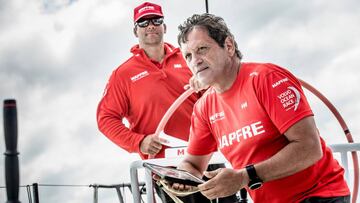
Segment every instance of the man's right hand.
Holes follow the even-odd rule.
[[[192,89],[197,93],[208,88],[210,86],[202,84],[201,82],[197,80],[196,76],[192,76],[189,80],[189,84]]]
[[[162,146],[161,142],[166,142],[166,140],[160,139],[158,135],[154,134],[152,134],[145,136],[145,137],[141,142],[140,147],[140,151],[144,154],[155,155],[160,152],[161,148],[162,150]]]

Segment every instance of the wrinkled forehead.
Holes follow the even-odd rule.
[[[189,51],[195,50],[200,47],[203,46],[213,43],[216,43],[208,34],[207,30],[203,28],[199,27],[194,27],[193,29],[189,31],[185,37],[185,42],[182,41],[180,44],[181,50],[184,54],[184,51],[190,52]]]

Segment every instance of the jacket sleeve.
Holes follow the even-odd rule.
[[[99,130],[109,139],[116,144],[125,150],[129,152],[140,152],[140,144],[143,139],[146,135],[134,132],[124,125],[123,120],[124,116],[127,115],[129,107],[129,101],[126,92],[126,86],[121,84],[121,80],[117,79],[116,71],[114,71],[108,82],[104,91],[103,97],[98,105],[97,112],[97,122]]]

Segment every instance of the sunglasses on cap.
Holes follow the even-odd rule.
[[[135,25],[140,26],[138,27],[144,28],[148,26],[149,26],[150,22],[151,21],[154,26],[158,26],[162,24],[163,24],[164,20],[161,16],[160,18],[142,19],[135,23]]]

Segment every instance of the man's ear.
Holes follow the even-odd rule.
[[[136,38],[137,36],[138,38],[137,31],[137,26],[134,26],[133,31],[133,32]]]
[[[235,53],[235,46],[234,39],[230,36],[229,36],[225,39],[224,46],[224,47],[230,54],[232,57]]]
[[[164,28],[164,33],[166,33],[167,27],[165,23],[163,24]]]

